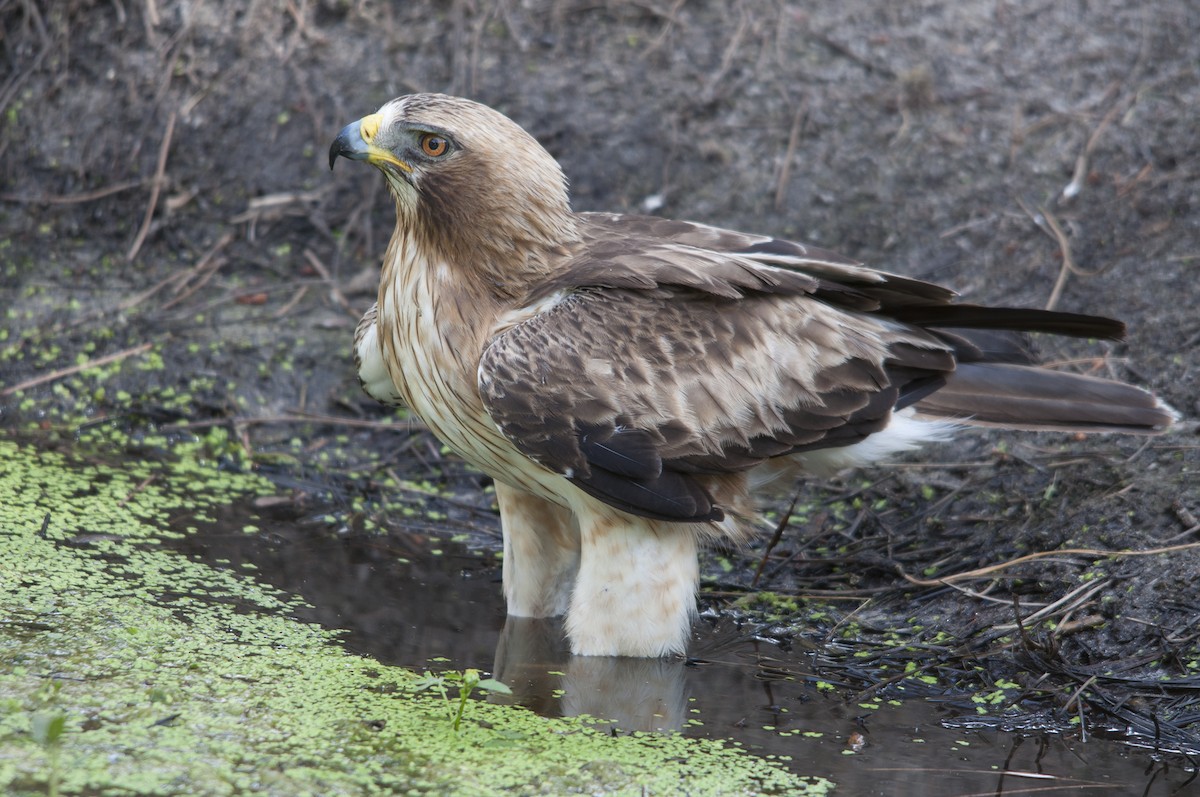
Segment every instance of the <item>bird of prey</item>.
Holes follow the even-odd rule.
[[[1118,382],[1038,366],[1020,333],[1035,332],[1116,340],[1125,330],[1119,321],[1078,314],[957,303],[950,289],[863,266],[836,254],[793,242],[692,223],[631,215],[572,212],[563,171],[534,138],[503,114],[474,101],[438,94],[411,94],[343,128],[330,148],[330,168],[339,156],[367,162],[383,172],[398,219],[384,258],[377,300],[357,328],[354,353],[364,390],[381,402],[404,402],[449,448],[494,479],[503,529],[503,587],[510,615],[536,617],[566,615],[565,628],[574,654],[654,657],[684,652],[698,589],[698,546],[710,538],[744,539],[756,527],[755,491],[774,480],[870,463],[973,424],[1029,429],[1158,432],[1172,423],[1174,412],[1146,391]]]

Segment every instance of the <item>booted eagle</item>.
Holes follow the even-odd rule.
[[[877,460],[972,424],[1031,429],[1156,432],[1171,424],[1173,412],[1148,393],[1122,383],[1040,368],[1021,340],[1023,331],[1115,339],[1125,331],[1117,320],[1068,313],[956,304],[946,288],[880,271],[803,244],[692,223],[629,215],[572,212],[561,167],[531,136],[499,112],[466,99],[434,94],[401,96],[342,130],[330,148],[330,167],[339,156],[368,162],[382,172],[395,202],[397,223],[384,257],[378,299],[356,330],[355,355],[364,390],[383,402],[404,402],[451,449],[494,479],[504,535],[503,584],[509,614],[532,617],[564,615],[574,654],[654,657],[685,651],[698,583],[697,546],[708,537],[743,539],[755,526],[754,489],[795,472],[828,472]]]

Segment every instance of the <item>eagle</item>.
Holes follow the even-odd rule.
[[[510,616],[565,617],[566,636],[575,655],[661,657],[685,652],[697,599],[699,546],[716,538],[742,542],[759,527],[756,493],[797,478],[872,463],[975,424],[1013,428],[1154,433],[1169,427],[1176,414],[1149,392],[1121,382],[1045,368],[1030,350],[1025,332],[1118,340],[1125,332],[1121,322],[1091,315],[962,303],[948,288],[886,272],[802,243],[682,221],[626,214],[573,212],[561,166],[531,135],[500,112],[468,99],[422,92],[397,98],[340,131],[329,150],[330,168],[339,157],[366,162],[381,171],[395,203],[396,225],[384,256],[377,299],[355,331],[354,354],[362,387],[378,401],[406,404],[449,449],[494,479],[503,532],[503,589]]]

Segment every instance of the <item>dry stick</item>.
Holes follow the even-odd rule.
[[[1053,603],[1044,606],[1029,615],[1020,618],[1022,623],[1037,622],[1061,610],[1070,611],[1087,602],[1102,588],[1107,585],[1109,579],[1100,579],[1095,581],[1087,582],[1073,589]],[[1015,624],[993,626],[995,630],[1011,630],[1016,628]],[[1072,604],[1068,608],[1064,609],[1068,604]]]
[[[172,111],[168,121],[162,143],[158,155],[158,159],[149,202],[143,223],[127,256],[127,261],[132,262],[136,257],[148,233],[157,204],[160,191],[165,180],[165,173],[167,158],[177,116],[177,112]]]
[[[146,343],[135,347],[111,354],[97,359],[39,376],[13,386],[0,390],[0,397],[7,396],[19,391],[68,376],[87,369],[100,366],[126,358],[130,356],[143,353],[152,347],[154,343]]]
[[[324,188],[305,191],[295,191],[279,192],[256,197],[249,200],[246,210],[230,218],[229,223],[252,222],[272,211],[281,212],[291,205],[317,202],[330,189]]]
[[[808,35],[832,50],[858,64],[870,72],[874,72],[894,79],[900,76],[894,70],[885,64],[875,62],[856,53],[847,45],[839,42],[823,32],[809,30]]]
[[[780,540],[783,532],[793,514],[799,495],[799,488],[797,487],[788,508],[779,521],[770,540],[767,545],[759,562],[751,582],[751,588],[756,588],[769,557]]]
[[[1172,507],[1177,517],[1186,527],[1184,531],[1169,538],[1164,541],[1171,542],[1188,537],[1200,530],[1200,522],[1181,502],[1177,500]]]
[[[198,268],[193,273],[202,273],[201,277],[185,289],[181,287],[176,289],[180,293],[160,307],[160,311],[166,311],[178,305],[190,297],[210,281],[224,263],[226,259],[222,258],[213,262],[210,268],[202,269]]]
[[[190,275],[204,270],[216,258],[217,254],[232,242],[234,238],[234,232],[227,231],[201,257],[195,266],[187,273]]]
[[[303,298],[307,293],[309,285],[302,285],[288,302],[277,310],[271,317],[278,319],[287,315]]]
[[[805,97],[795,112],[784,159],[777,184],[774,201],[774,208],[779,211],[783,206],[786,192],[789,182],[793,162],[804,120],[807,114],[808,97]]]
[[[649,11],[660,18],[664,20],[663,25],[659,32],[642,53],[644,57],[659,49],[663,44],[675,25],[679,24],[678,12],[687,0],[675,0],[670,9],[664,12],[660,9],[653,8],[648,4],[633,3],[637,6]]]
[[[233,232],[226,232],[201,258],[193,269],[189,270],[187,280],[198,273],[203,275],[192,284],[185,289],[181,286],[186,284],[186,279],[180,286],[178,294],[160,308],[163,312],[183,302],[207,283],[217,272],[226,260],[217,257],[218,253],[230,243],[234,237]]]
[[[1076,690],[1065,704],[1063,708],[1067,711],[1071,711],[1071,706],[1080,698],[1083,692],[1098,680],[1098,676],[1092,675]]]
[[[1052,311],[1061,297],[1068,275],[1073,273],[1079,276],[1094,276],[1095,272],[1085,270],[1080,268],[1074,263],[1069,240],[1054,216],[1042,206],[1035,211],[1030,209],[1022,199],[1018,198],[1017,202],[1035,224],[1040,229],[1056,241],[1060,249],[1062,260],[1062,266],[1045,308]]]
[[[1006,597],[1001,598],[992,596],[987,593],[954,584],[947,584],[950,588],[972,599],[1006,605],[1011,603],[1010,599]],[[1025,604],[1041,608],[1049,604],[1039,603]],[[994,581],[987,589],[992,589],[995,585]]]
[[[172,274],[138,294],[131,297],[120,303],[117,307],[118,311],[123,312],[138,306],[170,284],[177,283],[182,286],[198,273],[204,269],[218,250],[228,244],[232,239],[232,233],[226,233],[209,251],[204,254],[195,266],[187,271]],[[182,299],[178,297],[160,310],[165,309],[178,302]],[[176,288],[177,292],[182,288]]]
[[[1200,528],[1200,522],[1192,512],[1191,513],[1181,500],[1177,499],[1172,505],[1172,508],[1179,520],[1184,524],[1188,526],[1188,531],[1192,531]]]
[[[297,413],[291,414],[253,418],[245,417],[220,418],[175,425],[171,429],[193,429],[232,424],[242,426],[299,423],[319,423],[377,430],[405,431],[424,431],[427,427],[420,423],[410,419],[402,424],[383,421],[374,421],[311,413]]]
[[[1113,106],[1100,122],[1092,133],[1076,160],[1074,172],[1071,180],[1062,190],[1060,196],[1060,204],[1072,199],[1080,193],[1087,175],[1088,165],[1090,156],[1101,136],[1115,118],[1117,114],[1127,106],[1129,102],[1115,102]]]
[[[702,96],[711,99],[715,97],[718,85],[732,66],[732,61],[741,47],[742,42],[749,27],[749,17],[747,12],[743,11],[740,16],[738,26],[734,31],[723,54],[722,59],[717,71],[710,76],[702,91]]]
[[[111,195],[144,185],[146,181],[142,179],[137,179],[114,184],[91,191],[68,195],[46,195],[30,197],[7,193],[0,193],[0,201],[24,204],[40,204],[59,205],[91,202]]]
[[[351,317],[357,320],[360,314],[355,310],[333,279],[329,271],[314,252],[309,249],[305,249],[303,254],[308,263],[315,269],[328,284],[333,298]]]
[[[159,474],[152,474],[142,481],[136,486],[122,499],[117,504],[118,508],[123,507],[139,493],[142,491],[158,478]]]
[[[301,38],[307,37],[307,23],[302,12],[291,0],[287,0],[285,4],[286,9],[291,17],[292,17],[296,27],[294,37]]]
[[[912,584],[919,586],[950,586],[953,582],[985,577],[1018,564],[1039,559],[1070,555],[1081,555],[1103,557],[1149,556],[1196,548],[1200,547],[1200,542],[1189,543],[1136,551],[1123,551],[1087,548],[1075,548],[1041,552],[1023,556],[1004,562],[936,579],[920,579],[900,571],[901,575]]]
[[[1068,274],[1076,270],[1072,258],[1069,241],[1057,221],[1050,213],[1043,208],[1038,208],[1052,234],[1057,241],[1060,248],[1062,259],[1062,265],[1053,288],[1045,306],[1045,310],[1052,310],[1057,304],[1064,288]]]
[[[1055,636],[1060,637],[1067,635],[1086,628],[1093,628],[1104,624],[1108,621],[1103,615],[1097,614],[1090,614],[1078,620],[1068,620],[1056,621],[1056,626],[1054,630]]]
[[[123,312],[139,305],[157,293],[169,284],[186,281],[190,272],[179,272],[172,274],[143,291],[128,298],[117,305],[116,312]]]

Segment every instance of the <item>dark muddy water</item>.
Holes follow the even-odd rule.
[[[397,535],[334,537],[324,525],[253,520],[264,531],[256,536],[241,533],[251,511],[232,508],[222,523],[178,543],[188,555],[237,568],[245,561],[258,566],[257,577],[302,597],[311,607],[298,612],[299,618],[342,630],[348,649],[388,664],[439,670],[472,667],[490,671],[514,689],[513,700],[548,716],[586,714],[609,719],[618,730],[677,730],[687,735],[731,739],[756,754],[784,757],[799,772],[827,777],[838,784],[838,794],[939,797],[975,795],[1200,795],[1200,784],[1177,757],[1160,761],[1150,752],[1105,739],[1082,740],[1058,734],[1021,734],[964,728],[961,722],[976,713],[968,698],[846,702],[837,690],[819,689],[802,650],[781,651],[776,645],[751,639],[721,621],[698,621],[688,662],[570,657],[556,622],[505,619],[497,559],[443,541]]]

